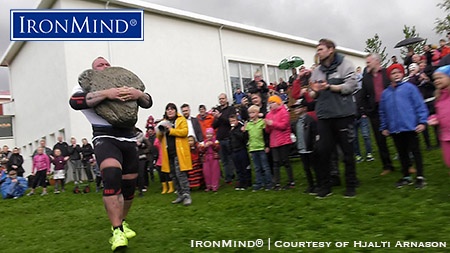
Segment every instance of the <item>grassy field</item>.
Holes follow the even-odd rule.
[[[270,252],[287,252],[450,252],[450,228],[447,222],[450,215],[449,178],[439,150],[423,151],[427,184],[426,189],[418,190],[411,186],[396,190],[393,183],[400,178],[399,161],[395,161],[397,171],[386,176],[379,176],[381,167],[377,154],[376,161],[357,164],[358,176],[361,182],[356,198],[350,199],[343,198],[344,186],[333,188],[334,195],[322,200],[302,193],[306,186],[306,182],[300,160],[293,159],[297,188],[293,190],[264,192],[236,191],[230,186],[222,186],[217,193],[196,191],[192,193],[193,205],[188,207],[170,204],[176,195],[160,195],[160,183],[153,183],[143,198],[136,198],[128,219],[129,224],[138,232],[138,236],[130,240],[129,247],[125,252],[145,253],[150,252]],[[103,206],[100,193],[76,194],[69,192],[57,195],[39,196],[40,188],[37,195],[11,200],[0,201],[1,218],[0,233],[0,252],[110,252],[109,238],[112,233]],[[395,247],[397,242],[442,242],[447,244],[447,248],[405,248]],[[207,246],[210,241],[223,241],[234,243],[239,241],[248,243],[247,247],[191,247],[197,241]],[[330,246],[300,247],[302,242],[327,242]],[[359,241],[377,246],[386,246],[389,241],[391,247],[354,247],[354,243]],[[263,247],[258,247],[250,244],[262,239]],[[291,247],[276,247],[284,244]]]

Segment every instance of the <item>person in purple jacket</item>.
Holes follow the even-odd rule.
[[[39,147],[38,146],[36,155],[33,157],[32,174],[34,176],[34,180],[32,184],[32,188],[31,191],[26,196],[30,196],[35,194],[35,188],[39,185],[43,187],[43,191],[41,194],[41,196],[47,195],[46,182],[46,176],[51,173],[50,172],[50,160],[49,156],[44,153],[44,149],[43,147]]]
[[[54,165],[54,173],[53,177],[55,181],[54,191],[55,195],[60,193],[59,189],[59,185],[61,185],[61,191],[63,192],[65,191],[64,187],[65,175],[65,170],[64,170],[66,163],[69,158],[68,156],[64,157],[60,149],[54,149],[54,158],[53,156],[51,157],[52,161],[51,161]]]
[[[284,189],[288,189],[295,188],[295,184],[294,180],[292,167],[289,160],[289,156],[292,144],[290,122],[290,117],[286,108],[283,104],[282,99],[278,96],[274,95],[269,97],[268,101],[270,109],[270,112],[266,115],[265,122],[266,126],[265,131],[269,134],[270,144],[270,148],[272,152],[273,162],[273,178],[274,190],[280,190],[280,167],[284,165],[288,176],[288,182]]]

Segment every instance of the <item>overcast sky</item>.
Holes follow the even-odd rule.
[[[400,50],[392,48],[404,37],[402,30],[404,25],[414,26],[421,37],[427,38],[429,44],[438,44],[439,39],[445,35],[437,35],[433,29],[436,18],[442,18],[446,15],[436,5],[444,0],[395,0],[385,1],[363,0],[245,0],[143,0],[153,3],[232,21],[314,40],[318,40],[322,38],[329,38],[335,41],[336,45],[362,51],[365,47],[365,41],[376,33],[379,35],[390,56],[395,55],[400,56]],[[16,8],[34,8],[39,0],[0,0],[0,56],[4,53],[9,43],[9,10]],[[8,79],[6,75],[7,71],[3,69],[0,73],[0,90],[8,89]]]

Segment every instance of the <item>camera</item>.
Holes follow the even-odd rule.
[[[159,132],[166,133],[168,125],[169,126],[171,126],[171,123],[169,121],[165,120],[164,120],[160,122],[159,122],[156,127]]]
[[[158,125],[157,127],[159,131],[164,132],[165,132],[166,128],[166,127],[162,125]]]

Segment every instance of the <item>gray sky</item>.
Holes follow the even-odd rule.
[[[365,0],[240,0],[143,0],[153,3],[232,21],[314,40],[318,40],[322,38],[329,38],[335,41],[336,45],[363,51],[365,47],[365,41],[378,33],[389,55],[400,55],[400,50],[392,47],[404,37],[402,30],[404,25],[414,26],[421,37],[427,38],[429,44],[438,44],[439,39],[445,35],[437,35],[433,30],[436,18],[442,18],[446,15],[436,5],[444,0],[387,0],[383,1]],[[9,10],[16,8],[32,8],[38,4],[39,0],[0,0],[0,54],[3,55],[9,43]],[[7,71],[3,68],[0,72],[0,90],[8,89]]]

